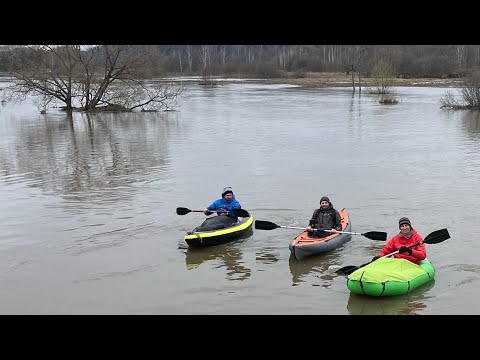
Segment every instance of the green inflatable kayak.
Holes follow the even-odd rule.
[[[393,296],[405,294],[434,279],[435,273],[434,268],[428,259],[422,260],[418,265],[404,259],[382,257],[377,260],[357,269],[347,276],[347,287],[353,293],[379,297],[384,296]]]

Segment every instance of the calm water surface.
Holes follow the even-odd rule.
[[[20,105],[4,103],[0,108],[0,314],[452,314],[480,314],[480,306],[475,299],[480,295],[480,238],[478,185],[480,177],[480,116],[478,112],[441,110],[439,101],[446,88],[395,88],[398,105],[381,106],[375,96],[344,88],[306,89],[285,85],[266,85],[238,82],[207,89],[190,82],[176,112],[90,115],[75,114],[70,118],[52,108],[47,115],[40,115],[31,99]],[[436,229],[447,228],[452,238],[438,244],[427,245],[427,254],[437,271],[435,280],[405,296],[377,299],[350,295],[345,277],[335,275],[330,268],[364,263],[377,253],[383,243],[358,236],[334,251],[298,262],[290,257],[288,243],[300,231],[291,229],[255,230],[250,237],[225,245],[201,250],[188,248],[182,236],[205,219],[203,213],[175,214],[176,206],[200,210],[220,196],[223,186],[232,186],[239,201],[256,219],[270,221],[280,225],[305,227],[321,196],[328,195],[337,209],[348,208],[354,232],[387,231],[390,238],[398,231],[398,218],[407,215],[423,237]]]

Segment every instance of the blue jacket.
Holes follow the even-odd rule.
[[[222,214],[222,210],[231,211],[234,209],[239,209],[241,208],[241,204],[237,201],[234,194],[232,194],[232,199],[228,201],[224,198],[223,197],[215,201],[210,205],[208,206],[208,210],[213,211],[217,211],[217,214],[220,215]],[[231,217],[236,219],[237,217],[235,214],[231,213],[227,213],[227,216]]]

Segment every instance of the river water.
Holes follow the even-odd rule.
[[[0,114],[0,314],[462,314],[480,314],[480,305],[474,300],[480,293],[479,226],[478,185],[480,177],[480,116],[478,112],[441,110],[439,101],[447,89],[403,87],[394,89],[398,104],[382,106],[374,95],[345,88],[304,89],[288,85],[267,85],[241,81],[205,88],[194,82],[184,83],[185,91],[175,111],[155,113],[75,115],[71,117],[53,108],[45,115],[39,114],[31,98],[21,104],[1,103]],[[341,247],[329,253],[297,261],[291,257],[287,244],[301,231],[292,229],[254,230],[251,237],[220,246],[200,250],[188,248],[182,236],[206,218],[195,211],[179,217],[175,208],[202,209],[220,196],[224,186],[231,186],[238,200],[255,218],[286,226],[305,227],[323,195],[329,196],[336,209],[347,208],[354,232],[386,231],[391,238],[398,230],[398,219],[406,215],[423,238],[436,229],[447,228],[452,238],[440,243],[427,245],[427,255],[437,271],[435,280],[407,295],[391,298],[369,298],[351,295],[346,285],[346,278],[331,271],[335,267],[363,264],[377,254],[383,243],[357,235]]]

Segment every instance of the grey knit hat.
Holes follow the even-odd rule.
[[[222,193],[222,197],[226,196],[225,195],[225,194],[230,193],[233,195],[233,191],[231,187],[227,186],[228,187],[224,187]]]
[[[411,228],[412,226],[410,221],[407,217],[403,217],[399,219],[399,229],[402,224],[408,224]]]

